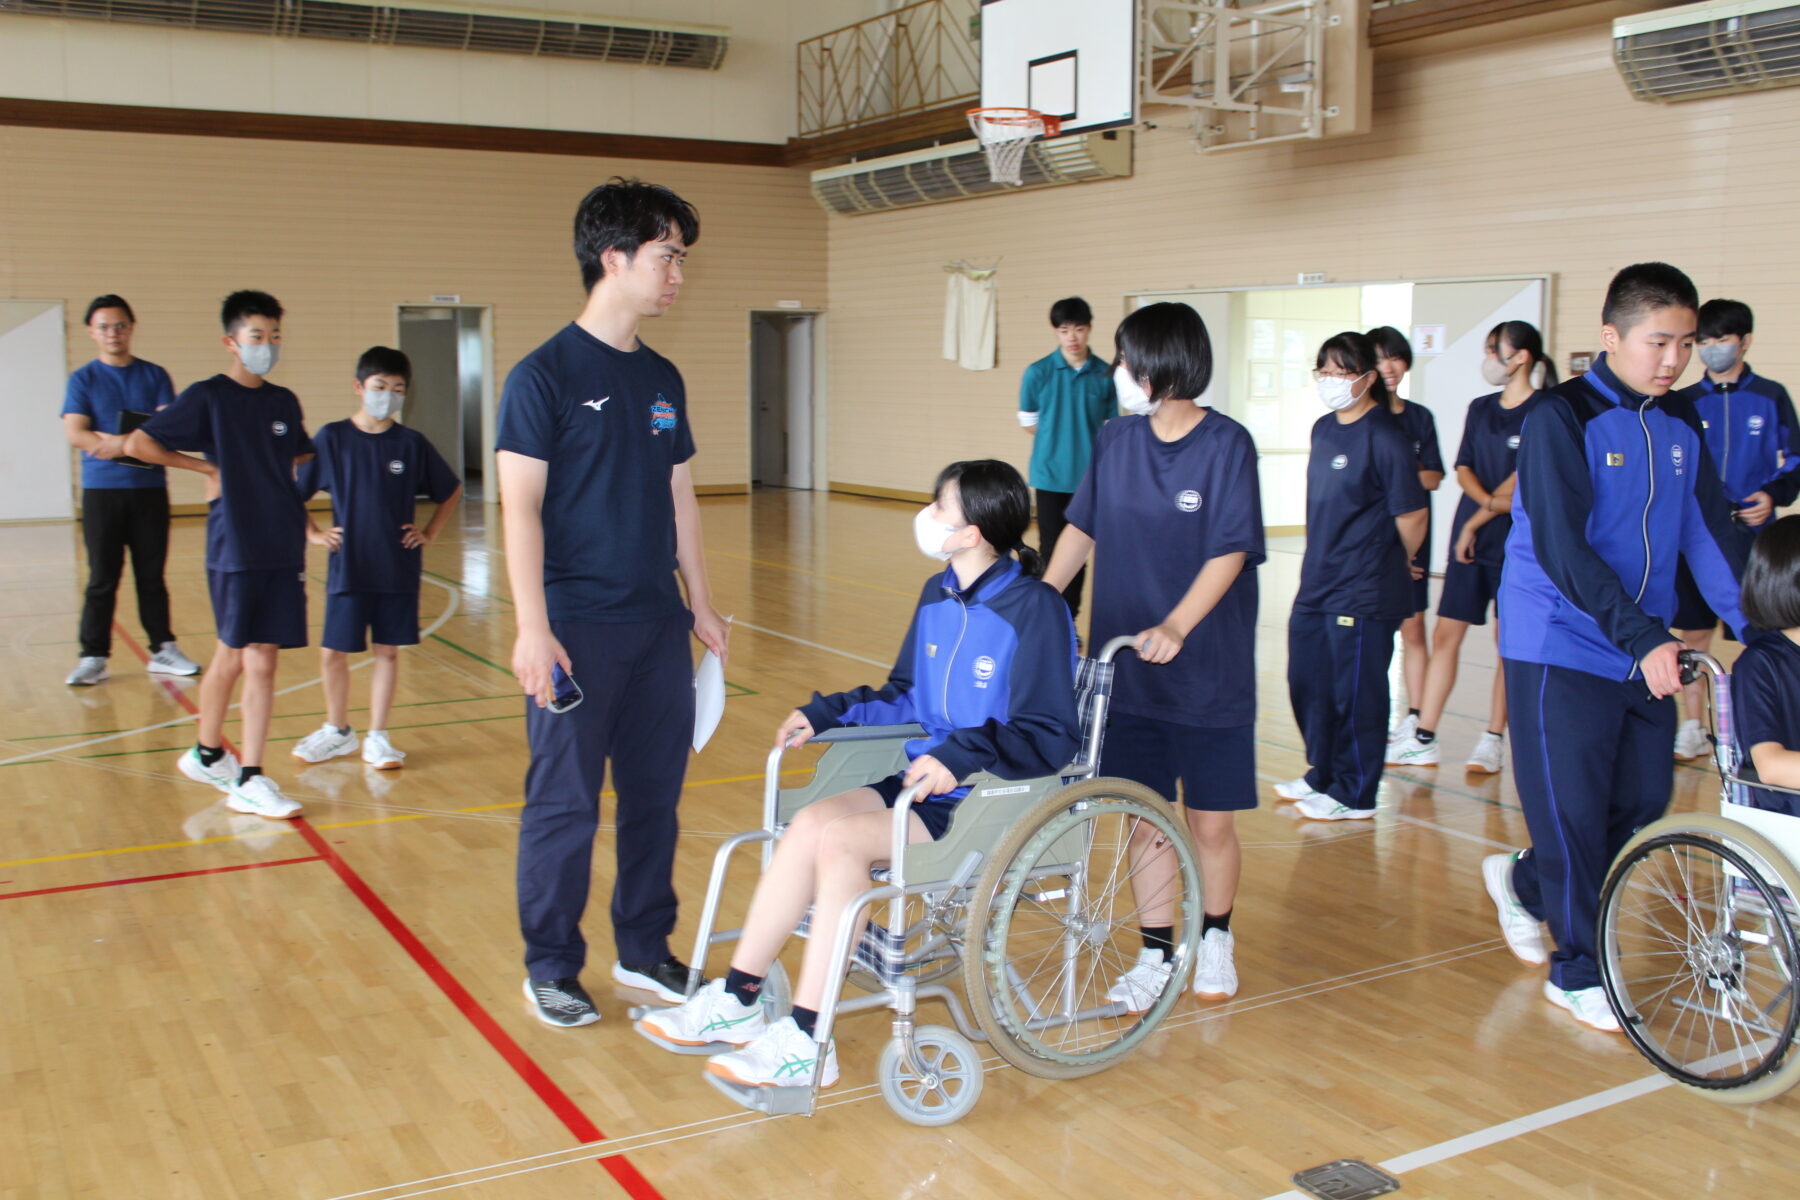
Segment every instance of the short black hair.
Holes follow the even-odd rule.
[[[1413,351],[1407,338],[1396,328],[1385,325],[1369,330],[1365,336],[1373,347],[1378,357],[1401,360],[1410,370],[1414,361]]]
[[[240,290],[229,294],[222,303],[221,318],[223,328],[226,333],[234,333],[238,326],[249,317],[262,316],[277,321],[281,320],[284,310],[276,298],[265,292],[253,290]]]
[[[130,323],[135,324],[135,315],[129,304],[121,297],[115,294],[106,294],[94,298],[88,305],[83,321],[84,325],[91,324],[94,314],[98,311],[109,308],[118,308],[125,312]]]
[[[699,238],[699,221],[696,209],[667,187],[617,176],[592,190],[582,199],[574,219],[574,251],[581,270],[584,290],[591,291],[605,273],[601,255],[615,248],[631,258],[642,245],[663,239],[674,230],[684,246],[692,247]]]
[[[1608,287],[1602,313],[1603,324],[1612,326],[1621,333],[1625,333],[1648,313],[1656,309],[1684,307],[1694,311],[1700,307],[1697,290],[1689,277],[1677,268],[1663,262],[1646,262],[1628,266],[1617,273]]]
[[[1083,298],[1076,296],[1062,299],[1053,304],[1050,310],[1049,319],[1051,327],[1059,327],[1065,324],[1085,325],[1092,326],[1093,316],[1091,308]]]
[[[364,351],[357,362],[356,377],[360,384],[375,374],[402,376],[410,385],[411,379],[411,367],[409,357],[402,351],[384,346],[374,346]]]
[[[1022,541],[1032,520],[1031,493],[1016,468],[1004,461],[989,459],[953,462],[941,471],[933,488],[934,499],[940,496],[947,483],[958,482],[960,503],[965,520],[976,527],[987,542],[1002,556],[1016,552],[1026,573],[1036,577],[1043,566],[1040,554]]]
[[[1366,335],[1350,329],[1333,336],[1322,343],[1315,359],[1315,369],[1324,369],[1328,364],[1357,376],[1373,373],[1373,380],[1367,394],[1383,407],[1390,405],[1390,394],[1377,368],[1377,356],[1375,344]]]
[[[1753,543],[1741,584],[1741,607],[1750,625],[1763,630],[1783,630],[1800,626],[1800,515],[1788,515],[1765,526]]]
[[[1146,381],[1151,400],[1172,399],[1197,400],[1208,389],[1213,373],[1213,357],[1209,334],[1200,315],[1189,305],[1173,302],[1159,302],[1136,309],[1122,321],[1114,335],[1117,360],[1125,362],[1134,378]]]
[[[1697,337],[1701,339],[1714,339],[1726,336],[1743,336],[1753,333],[1754,321],[1752,309],[1742,302],[1728,299],[1714,299],[1706,302],[1698,309]]]

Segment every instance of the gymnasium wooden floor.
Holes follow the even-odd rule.
[[[1621,1038],[1583,1031],[1541,999],[1540,978],[1503,949],[1478,873],[1479,858],[1524,836],[1509,776],[1472,783],[1457,765],[1389,777],[1376,821],[1352,826],[1302,823],[1271,803],[1241,820],[1247,858],[1236,918],[1241,994],[1229,1005],[1183,1004],[1144,1051],[1104,1074],[1066,1084],[1034,1080],[993,1060],[980,1106],[957,1126],[921,1130],[889,1114],[871,1082],[888,1023],[876,1014],[847,1019],[838,1034],[845,1077],[813,1119],[766,1119],[738,1110],[699,1079],[700,1061],[662,1054],[628,1030],[625,994],[606,978],[611,839],[600,840],[588,979],[606,1018],[586,1030],[550,1030],[525,1011],[512,894],[515,831],[525,759],[520,702],[507,671],[512,625],[496,521],[477,504],[426,553],[425,644],[406,654],[392,733],[411,756],[404,772],[366,772],[358,758],[307,768],[286,752],[323,720],[314,651],[284,654],[269,766],[308,814],[294,825],[234,815],[175,771],[197,685],[143,675],[128,582],[110,683],[66,689],[84,570],[73,525],[0,528],[4,830],[0,866],[0,1194],[8,1197],[392,1199],[432,1194],[467,1200],[555,1197],[976,1197],[1135,1194],[1259,1198],[1286,1194],[1290,1172],[1345,1156],[1389,1164],[1416,1197],[1776,1197],[1799,1191],[1800,1093],[1744,1112],[1668,1088]],[[718,840],[757,822],[761,760],[773,726],[809,690],[882,679],[923,575],[904,504],[780,492],[704,501],[709,561],[721,612],[736,615],[726,724],[690,768],[679,864],[685,952]],[[1287,546],[1263,570],[1260,769],[1266,781],[1292,777],[1302,765],[1284,692],[1283,630],[1299,557]],[[169,573],[183,646],[203,660],[212,647],[198,519],[177,520]],[[1480,729],[1493,667],[1491,641],[1474,635],[1444,734],[1447,761],[1459,765]],[[1710,771],[1682,768],[1677,806],[1713,805]]]

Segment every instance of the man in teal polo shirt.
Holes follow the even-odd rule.
[[[1050,310],[1050,323],[1058,333],[1059,349],[1027,366],[1020,389],[1019,422],[1034,439],[1028,479],[1035,492],[1041,556],[1049,562],[1065,523],[1065,510],[1087,471],[1100,427],[1117,412],[1110,370],[1088,351],[1093,313],[1080,296],[1057,301]],[[1072,617],[1078,615],[1086,571],[1085,566],[1071,580],[1064,593]]]

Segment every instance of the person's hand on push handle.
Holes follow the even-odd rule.
[[[534,698],[540,708],[548,707],[554,698],[553,667],[560,664],[566,674],[573,674],[570,657],[549,628],[520,630],[516,640],[512,658],[512,669],[524,693]]]
[[[809,720],[797,709],[790,713],[778,729],[777,744],[785,749],[794,749],[804,744],[815,734]]]
[[[1645,681],[1653,698],[1660,699],[1676,694],[1682,690],[1679,661],[1680,642],[1670,641],[1662,644],[1645,656],[1640,665]]]
[[[1142,632],[1136,638],[1136,651],[1141,661],[1152,664],[1163,664],[1173,660],[1180,652],[1184,644],[1186,635],[1170,622],[1166,621]]]

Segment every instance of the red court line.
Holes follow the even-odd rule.
[[[605,1134],[512,1038],[460,982],[303,816],[292,822],[312,848],[424,972],[580,1142],[605,1141]],[[633,1200],[664,1200],[660,1192],[620,1153],[596,1159]],[[117,620],[113,629],[134,654],[147,663],[149,656]],[[166,691],[184,708],[197,715],[199,709],[183,691],[162,680]]]
[[[301,857],[160,874],[61,886],[14,893],[0,893],[0,900],[14,899],[111,887],[250,870],[324,860],[322,855]]]

